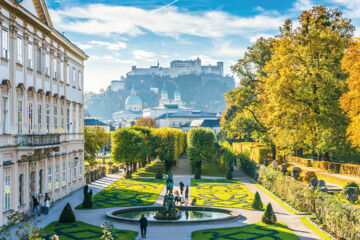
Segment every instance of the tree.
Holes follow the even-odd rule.
[[[146,157],[145,161],[147,159],[149,160],[152,155],[153,157],[153,153],[155,150],[153,149],[154,145],[152,144],[153,136],[151,128],[142,126],[132,126],[131,128],[141,133],[144,139],[144,140],[146,147]],[[144,165],[147,162],[143,162]]]
[[[143,162],[146,158],[146,144],[143,137],[141,133],[133,129],[129,128],[122,128],[113,132],[112,137],[112,149],[111,153],[112,159],[117,162],[126,164],[126,177],[131,179],[131,173],[129,170],[131,165],[138,162]]]
[[[332,156],[346,152],[349,146],[346,140],[345,131],[347,124],[347,120],[340,108],[339,99],[346,89],[345,81],[346,75],[339,65],[345,51],[350,43],[354,28],[347,19],[343,18],[341,12],[336,9],[328,9],[323,6],[317,6],[308,11],[303,11],[299,19],[300,26],[293,30],[291,21],[287,20],[281,29],[280,36],[273,43],[272,57],[266,64],[263,70],[265,74],[261,78],[263,91],[260,96],[261,103],[260,118],[268,130],[271,139],[279,146],[292,153],[298,149],[304,149],[309,150],[320,159],[328,160]]]
[[[146,127],[155,128],[156,126],[156,120],[150,117],[142,117],[137,120],[136,119],[135,125],[138,126],[142,126]]]
[[[67,203],[62,212],[60,216],[59,221],[61,223],[72,223],[76,221],[76,219],[70,204],[68,203]]]
[[[262,222],[266,223],[267,224],[272,224],[277,222],[277,219],[272,207],[271,203],[268,203],[267,207],[266,205],[266,209],[262,217]]]
[[[202,127],[198,127],[190,129],[187,135],[187,155],[189,159],[195,167],[195,178],[197,179],[201,178],[201,163],[206,159],[211,157],[211,153],[214,146],[214,141],[215,137],[214,132],[210,129]]]
[[[260,196],[258,192],[256,192],[254,198],[252,205],[253,208],[256,209],[263,209],[263,204]]]
[[[85,161],[87,161],[90,165],[94,165],[96,156],[97,155],[99,150],[103,147],[106,142],[106,133],[101,127],[97,126],[91,127],[85,126],[84,131],[84,136],[85,142],[84,146],[85,152]]]
[[[342,68],[347,72],[349,76],[346,81],[348,87],[348,91],[343,94],[340,99],[341,107],[346,113],[350,120],[351,121],[347,129],[348,138],[352,142],[353,146],[360,147],[360,85],[360,37],[349,47],[342,60]]]

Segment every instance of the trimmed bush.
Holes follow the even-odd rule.
[[[304,173],[304,178],[302,179],[306,182],[310,182],[312,178],[316,178],[317,177],[315,173],[316,172],[311,171],[307,171]]]
[[[353,187],[353,188],[357,188],[359,193],[359,185],[355,182],[350,182],[344,185],[346,186],[343,187],[342,194],[344,196],[346,196],[347,193],[345,192],[347,191],[346,188]]]
[[[61,223],[72,223],[76,221],[76,219],[70,204],[68,203],[67,203],[62,212],[60,216],[59,221]]]
[[[85,194],[84,199],[82,204],[82,208],[83,208],[87,209],[92,208],[93,204],[92,203],[92,190],[89,191],[85,193],[83,194]]]
[[[255,195],[252,205],[253,208],[256,209],[263,209],[263,204],[260,196],[258,192],[256,192]]]
[[[268,203],[268,204],[265,211],[263,216],[262,217],[262,222],[266,223],[267,224],[272,224],[277,222],[277,219],[273,210],[271,203]]]

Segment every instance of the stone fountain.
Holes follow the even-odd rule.
[[[166,194],[164,198],[163,205],[162,209],[154,216],[155,219],[160,220],[176,220],[181,218],[181,213],[175,206],[175,198],[173,194],[173,187],[174,183],[173,179],[172,172],[170,171],[166,180]]]

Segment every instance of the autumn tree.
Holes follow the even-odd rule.
[[[330,155],[339,154],[349,148],[345,135],[345,130],[347,126],[347,120],[340,108],[339,99],[346,89],[346,74],[341,68],[340,63],[345,51],[351,42],[354,29],[349,20],[342,17],[342,13],[336,9],[328,9],[323,6],[317,6],[308,11],[303,11],[299,19],[299,27],[294,28],[291,21],[287,20],[281,29],[279,37],[273,43],[272,56],[263,70],[265,75],[261,77],[263,89],[261,96],[261,104],[260,119],[269,130],[271,139],[281,147],[288,150],[292,153],[297,149],[308,149],[320,158],[328,160]]]
[[[113,132],[112,137],[112,146],[111,155],[113,160],[117,162],[126,164],[126,177],[131,179],[130,167],[133,167],[136,163],[145,161],[147,152],[146,145],[144,138],[140,132],[130,128],[122,128]]]
[[[89,127],[90,126],[85,126],[84,131],[84,138],[85,142],[84,146],[85,152],[85,161],[89,163],[89,165],[94,165],[96,156],[101,148],[106,144],[106,133],[101,127],[97,126],[93,126]]]
[[[351,121],[347,129],[348,136],[354,146],[360,147],[360,39],[358,38],[349,48],[345,54],[342,60],[342,68],[350,75],[346,81],[348,87],[348,91],[341,96],[340,100],[341,106]]]
[[[135,125],[138,126],[143,126],[153,128],[157,127],[156,126],[156,120],[150,117],[142,117],[137,120],[136,119]]]

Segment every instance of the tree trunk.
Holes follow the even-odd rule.
[[[328,151],[327,153],[326,151],[323,155],[323,160],[325,161],[329,161],[330,159]]]
[[[272,142],[271,145],[272,159],[275,160],[276,158],[276,153],[277,155],[276,148],[276,147]]]

